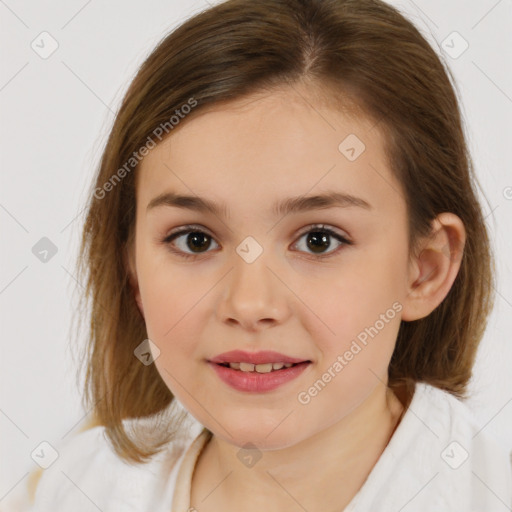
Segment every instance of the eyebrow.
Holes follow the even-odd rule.
[[[356,207],[371,210],[372,206],[364,199],[349,194],[333,191],[317,195],[292,197],[278,202],[273,205],[272,212],[276,217],[294,213],[318,209],[323,209],[337,207],[341,208]],[[165,192],[152,199],[147,206],[146,211],[147,212],[161,206],[174,207],[196,211],[204,213],[211,213],[217,216],[227,217],[228,210],[225,204],[219,204],[208,199],[197,196],[183,195],[172,192]]]

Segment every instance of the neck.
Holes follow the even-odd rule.
[[[196,506],[200,511],[242,509],[248,512],[264,509],[268,512],[277,511],[300,505],[308,511],[342,510],[351,500],[361,487],[387,445],[397,426],[404,411],[404,406],[393,392],[385,385],[379,385],[365,401],[339,422],[292,446],[279,450],[264,451],[262,456],[253,467],[244,467],[236,456],[240,448],[214,435],[199,457],[193,477],[191,506]]]

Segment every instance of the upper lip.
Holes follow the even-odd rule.
[[[217,363],[222,363],[243,362],[255,364],[276,363],[280,362],[285,363],[298,363],[308,361],[307,359],[294,358],[274,351],[270,351],[248,352],[240,350],[234,350],[220,354],[209,360],[210,362]]]

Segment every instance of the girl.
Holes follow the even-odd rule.
[[[478,346],[492,302],[492,258],[455,94],[444,65],[416,28],[395,9],[378,0],[228,0],[194,16],[167,36],[146,60],[128,90],[116,118],[90,195],[80,257],[80,270],[92,300],[84,406],[94,413],[96,424],[61,447],[59,459],[45,471],[36,488],[33,510],[172,511],[403,511],[498,512],[512,509],[512,471],[508,455],[477,425],[463,401]]]

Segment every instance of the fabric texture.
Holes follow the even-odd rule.
[[[343,512],[481,512],[507,512],[512,510],[512,469],[511,454],[493,438],[489,437],[485,429],[481,430],[467,406],[448,393],[424,383],[418,383],[410,404],[387,446],[361,488]],[[77,435],[61,446],[59,459],[43,473],[36,490],[35,501],[29,512],[98,512],[188,512],[190,508],[190,491],[192,474],[198,457],[210,438],[209,432],[193,419],[189,427],[160,453],[145,464],[132,465],[120,460],[110,448],[104,434],[104,427],[98,426]]]

